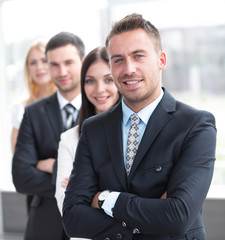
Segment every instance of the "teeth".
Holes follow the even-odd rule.
[[[128,85],[130,85],[138,83],[138,81],[130,81],[125,83]]]
[[[107,97],[104,97],[100,98],[96,98],[98,101],[102,101],[107,99]]]

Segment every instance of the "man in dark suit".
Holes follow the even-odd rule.
[[[60,135],[68,126],[76,123],[81,103],[80,86],[80,74],[82,62],[84,55],[84,45],[81,39],[72,33],[61,32],[50,39],[46,47],[46,55],[48,62],[51,76],[53,81],[58,88],[57,92],[51,96],[26,107],[19,133],[13,161],[12,171],[13,181],[17,191],[21,193],[34,195],[31,205],[25,236],[25,240],[63,240],[68,238],[64,232],[61,217],[54,196],[55,191],[56,165],[58,145],[60,139]],[[65,107],[68,103],[73,110],[69,115]]]
[[[162,71],[166,66],[166,54],[162,51],[159,31],[150,23],[137,14],[133,14],[126,17],[114,25],[106,41],[113,78],[123,98],[121,103],[103,114],[87,119],[83,125],[82,132],[76,153],[74,165],[66,192],[64,203],[63,216],[64,227],[69,236],[85,237],[100,240],[114,240],[118,239],[135,240],[165,240],[206,239],[205,232],[201,217],[202,206],[207,194],[212,178],[215,155],[216,133],[215,120],[212,114],[195,109],[176,100],[162,87]],[[130,124],[130,118],[134,114],[134,123]],[[138,140],[138,151],[134,150],[137,145],[134,139]],[[136,153],[133,163],[131,160]]]

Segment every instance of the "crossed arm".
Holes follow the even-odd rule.
[[[51,173],[52,173],[55,162],[55,158],[38,159],[39,153],[37,147],[37,145],[42,143],[37,143],[34,134],[32,127],[31,121],[29,117],[29,113],[25,111],[24,117],[21,124],[16,147],[15,152],[13,158],[12,172],[13,180],[15,186],[18,192],[25,194],[37,195],[44,196],[53,196],[54,192],[54,187],[52,183]]]
[[[206,120],[199,119],[196,128],[191,130],[184,141],[179,157],[175,162],[173,167],[168,174],[167,187],[167,195],[166,199],[161,199],[154,197],[145,197],[135,194],[122,191],[122,189],[112,189],[112,186],[117,186],[118,181],[113,169],[109,161],[97,166],[98,159],[93,156],[96,149],[89,144],[91,142],[85,124],[78,146],[73,171],[67,189],[64,203],[63,218],[65,228],[70,237],[85,237],[97,239],[103,239],[112,235],[116,232],[120,232],[129,239],[132,239],[133,230],[137,228],[143,235],[160,234],[177,235],[185,233],[190,227],[200,213],[203,203],[205,199],[212,179],[215,156],[216,133],[212,118]],[[116,202],[113,211],[113,218],[108,216],[104,211],[98,209],[97,200],[99,189],[104,190],[98,185],[104,185],[110,183],[109,189],[121,192]],[[101,174],[105,174],[108,169],[108,178],[105,184],[101,178]],[[105,151],[106,145],[103,144],[102,151],[102,156],[106,156]],[[123,222],[127,223],[126,227],[121,226]]]

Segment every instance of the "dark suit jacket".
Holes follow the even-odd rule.
[[[63,220],[65,229],[69,236],[77,236],[95,239],[128,239],[155,240],[180,239],[197,239],[201,240],[205,239],[205,232],[201,217],[201,210],[211,182],[215,157],[216,132],[215,125],[215,120],[212,114],[204,111],[200,111],[177,101],[165,90],[164,95],[151,117],[148,123],[141,142],[128,179],[126,175],[123,158],[121,124],[122,112],[120,103],[112,109],[100,115],[87,119],[83,126],[81,137],[77,149],[74,166],[67,189],[64,204],[64,213]],[[107,189],[121,192],[113,210],[114,219],[107,215],[103,211],[90,206],[93,196],[98,192]],[[159,199],[166,190],[168,199]],[[133,235],[134,231],[141,232]]]
[[[56,240],[60,240],[64,239],[64,233],[61,219],[54,196],[55,190],[55,173],[51,174],[38,170],[36,167],[37,162],[42,159],[53,158],[57,159],[58,144],[60,139],[60,135],[63,130],[63,126],[61,114],[56,94],[53,95],[30,105],[26,107],[23,119],[20,128],[15,153],[13,157],[13,162],[12,171],[13,181],[17,191],[21,193],[35,195],[31,204],[31,210],[27,227],[25,239],[32,240],[48,240],[52,239]]]

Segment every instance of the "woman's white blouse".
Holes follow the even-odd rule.
[[[61,134],[61,139],[59,143],[58,153],[57,166],[56,188],[55,197],[57,201],[57,204],[61,214],[62,216],[62,211],[63,203],[65,195],[65,189],[66,188],[62,187],[62,183],[65,178],[69,177],[73,167],[73,162],[75,157],[75,153],[77,145],[79,138],[78,130],[78,126],[76,126],[72,128]]]
[[[75,156],[76,149],[78,142],[79,138],[78,125],[74,127],[61,134],[61,139],[59,143],[57,165],[56,189],[55,196],[59,210],[62,216],[62,211],[63,203],[65,195],[65,188],[62,187],[62,181],[66,178],[70,176],[73,167],[73,163]],[[72,240],[86,240],[83,238],[69,238]]]

